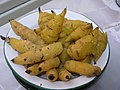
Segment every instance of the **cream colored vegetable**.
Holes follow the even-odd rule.
[[[15,38],[8,38],[10,37],[6,38],[2,36],[0,37],[5,39],[4,40],[12,47],[12,48],[20,53],[24,53],[30,50],[40,49],[42,47],[44,46],[34,44],[31,42],[27,40],[19,40]]]
[[[76,29],[79,27],[81,27],[88,24],[89,23],[79,20],[70,20],[64,19],[63,27],[62,28],[62,32],[60,34],[59,38],[61,38],[65,37],[69,35]]]
[[[29,74],[35,76],[33,75],[38,75],[43,73],[44,72],[40,72],[38,69],[38,67],[40,63],[36,63],[38,64],[35,64],[27,68],[27,70],[25,72]]]
[[[102,32],[98,29],[100,28],[95,28],[95,30],[93,30],[92,34],[93,34],[96,39],[97,37],[97,45],[93,48],[93,52],[92,53],[94,56],[94,63],[96,63],[102,54],[105,49],[107,45],[108,40],[107,37],[107,33]]]
[[[47,46],[42,48],[43,60],[46,60],[56,56],[60,55],[63,50],[63,46],[62,46],[61,42],[55,42],[57,43],[50,44]]]
[[[63,20],[64,22],[64,17],[66,13],[66,8],[58,15],[54,16],[54,18],[49,21],[45,27],[46,28],[42,30],[41,33],[41,38],[45,41],[47,42],[45,43],[52,43],[58,40],[59,34],[62,30]]]
[[[38,23],[40,27],[41,31],[42,30],[44,29],[46,24],[52,19],[53,19],[56,14],[52,9],[51,12],[52,13],[44,12],[39,8],[38,11],[39,9],[39,14]]]
[[[12,62],[18,64],[22,65],[27,64],[33,64],[41,61],[43,56],[42,57],[42,52],[39,50],[31,50],[26,52],[22,54],[21,54],[13,59],[12,58]]]
[[[101,72],[101,71],[100,67],[96,66],[92,66],[91,64],[80,62],[81,61],[69,60],[71,61],[66,61],[64,65],[65,68],[69,71],[76,73],[80,75],[91,76],[96,76],[100,74]]]
[[[67,81],[71,79],[71,75],[73,75],[63,67],[64,68],[60,68],[59,71],[59,79],[63,81]]]
[[[14,20],[12,20],[11,19],[10,24],[14,32],[23,39],[28,40],[35,44],[39,45],[43,45],[46,43],[40,38],[41,37],[37,35],[34,31],[29,28]]]
[[[40,64],[38,69],[40,70],[38,71],[42,71],[41,72],[50,70],[50,69],[58,67],[60,65],[60,61],[58,57],[54,57],[56,58],[52,58],[45,61]]]
[[[92,24],[87,23],[89,24],[86,25],[81,27],[80,25],[77,29],[76,29],[66,38],[65,42],[68,42],[74,40],[74,41],[79,39],[91,33],[93,29]]]
[[[76,41],[75,44],[69,46],[67,52],[69,56],[73,59],[79,60],[83,59],[87,56],[92,54],[93,47],[94,48],[97,44],[97,38],[95,38],[91,35],[87,35],[82,38]]]
[[[62,51],[63,49],[62,44],[59,42],[55,42],[57,43],[49,44],[49,45],[44,47],[40,49],[31,50],[19,55],[20,56],[15,57],[12,61],[17,64],[23,64],[21,65],[26,64],[32,64],[45,60],[58,56]]]

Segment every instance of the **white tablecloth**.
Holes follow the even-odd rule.
[[[107,6],[101,1],[103,0],[54,0],[42,6],[41,8],[44,9],[58,8],[62,8],[62,9],[67,6],[68,10],[72,10],[76,12],[81,13],[92,19],[94,21],[105,31],[108,32],[108,37],[110,45],[110,60],[106,69],[101,77],[95,84],[85,90],[120,90],[120,69],[119,71],[120,65],[120,52],[119,54],[120,47],[120,35],[119,37],[120,31],[120,12],[113,10]],[[5,61],[3,53],[3,42],[4,41],[0,40],[0,87],[2,86],[4,90],[25,90],[24,88],[20,86],[20,85],[16,80],[12,74],[11,70],[10,70]],[[5,26],[0,27],[0,35],[6,35],[10,28],[9,22],[8,24],[4,25]],[[22,15],[24,16],[18,17],[21,18],[26,15]],[[34,11],[37,10],[36,8]]]

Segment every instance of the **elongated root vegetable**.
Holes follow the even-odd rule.
[[[27,70],[25,72],[29,74],[35,76],[33,75],[38,75],[43,73],[44,72],[40,72],[38,69],[38,67],[40,63],[36,63],[38,64],[35,64],[27,68]]]
[[[93,29],[92,24],[88,23],[88,24],[82,27],[80,27],[80,26],[76,29],[66,38],[65,42],[68,42],[72,40],[77,40],[91,33]]]
[[[92,54],[92,51],[95,46],[96,46],[97,42],[97,38],[93,38],[95,37],[91,35],[87,35],[82,38],[76,41],[75,44],[69,46],[67,52],[69,56],[73,59],[79,60],[83,59],[87,56]]]
[[[41,30],[43,30],[44,29],[46,24],[52,19],[53,19],[56,14],[52,9],[51,12],[51,13],[46,12],[42,12],[40,8],[38,8],[39,12],[38,24],[39,24]]]
[[[20,56],[15,57],[12,61],[17,64],[23,64],[21,65],[26,64],[32,64],[45,60],[52,58],[58,55],[62,52],[63,48],[61,43],[59,42],[51,44],[49,44],[49,45],[44,47],[40,49],[31,50],[19,55]]]
[[[30,41],[35,44],[42,45],[46,44],[45,43],[40,37],[40,36],[37,35],[34,31],[29,28],[14,20],[10,20],[10,23],[13,30],[17,35],[26,40],[26,39]]]
[[[69,35],[76,29],[79,27],[81,27],[87,25],[89,23],[79,20],[64,20],[62,31],[59,36],[59,38],[61,38],[65,37]]]
[[[64,65],[65,68],[69,71],[76,73],[80,75],[91,76],[96,76],[100,74],[101,73],[101,69],[97,66],[92,66],[91,64],[79,62],[80,61],[71,60],[70,61],[66,61]]]
[[[26,52],[22,54],[21,54],[10,61],[12,61],[14,63],[22,65],[27,64],[33,64],[41,61],[43,56],[42,55],[41,51],[39,50],[31,50]]]
[[[57,43],[50,44],[47,46],[42,48],[41,53],[42,51],[43,56],[43,60],[46,60],[59,55],[59,53],[60,55],[63,50],[63,46],[62,46],[61,42],[55,42]]]
[[[51,81],[52,82],[56,81],[58,78],[58,72],[56,68],[55,68],[48,70],[46,73],[47,80]]]
[[[59,34],[62,30],[62,27],[64,19],[64,17],[66,13],[66,8],[62,11],[63,12],[58,15],[54,16],[54,18],[48,22],[46,26],[44,27],[46,28],[41,31],[41,38],[48,43],[53,43],[55,40],[56,42],[59,36]]]
[[[67,53],[67,48],[63,48],[63,50],[59,57],[62,63],[66,63],[64,62],[70,59],[70,58],[68,54]]]
[[[59,71],[59,79],[63,81],[67,81],[71,79],[71,75],[73,75],[63,67],[64,68],[60,68]]]
[[[10,38],[8,37],[6,38],[2,36],[0,36],[1,38],[2,39],[6,41],[12,48],[20,53],[24,53],[30,50],[40,49],[42,46],[34,44],[31,42],[27,40],[19,40],[15,38]]]
[[[40,64],[38,69],[40,69],[38,70],[42,72],[43,71],[47,71],[53,68],[55,68],[59,66],[60,65],[60,61],[58,57],[54,57],[56,58],[52,58],[45,61]]]
[[[93,29],[92,35],[93,34],[96,39],[97,37],[97,45],[96,45],[94,49],[93,47],[93,52],[92,53],[94,56],[94,62],[95,64],[100,57],[105,49],[107,45],[108,40],[107,39],[107,33],[101,32],[98,27],[97,28],[96,27],[94,31]]]

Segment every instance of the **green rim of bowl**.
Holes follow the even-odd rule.
[[[32,83],[25,79],[17,73],[16,73],[12,67],[9,63],[7,59],[7,57],[5,53],[5,43],[6,43],[4,40],[4,50],[3,48],[4,52],[5,59],[9,67],[16,77],[17,77],[22,81],[31,86],[36,88],[37,89],[50,90],[54,90],[56,89],[51,89],[39,86]],[[81,89],[87,86],[89,86],[89,85],[94,83],[102,74],[105,70],[105,69],[107,66],[109,61],[110,55],[110,45],[108,40],[108,47],[109,51],[108,55],[107,62],[102,71],[100,74],[101,75],[96,76],[93,80],[87,83],[80,86],[74,87],[75,88],[64,89],[67,90],[72,90],[77,89]],[[82,14],[80,15],[82,15],[87,18],[91,20],[93,22],[98,26],[100,25],[98,25],[92,20],[86,16]],[[8,35],[10,31],[9,31],[6,36],[8,36]],[[77,12],[76,12],[75,13],[81,14]],[[101,28],[100,29],[103,31]],[[68,10],[70,11],[72,10]],[[72,11],[73,12],[75,11]],[[35,12],[34,11],[34,13],[35,13]]]
[[[15,78],[25,89],[30,90],[39,90],[35,87],[31,86],[25,82],[23,81],[18,77],[16,75],[14,72],[15,71],[12,72]],[[99,77],[88,85],[88,86],[81,88],[77,88],[80,89],[84,89],[88,88],[93,85],[93,84],[99,80],[102,75]]]
[[[38,90],[36,88],[29,85],[20,79],[18,79],[20,78],[15,75],[14,71],[12,72],[15,78],[25,89],[30,90]]]

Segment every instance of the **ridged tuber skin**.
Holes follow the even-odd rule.
[[[52,9],[51,12],[52,13],[44,12],[39,8],[38,7],[39,14],[38,23],[40,27],[41,31],[42,30],[44,29],[46,24],[52,19],[53,19],[56,14]]]
[[[55,16],[54,17],[54,18],[49,21],[45,27],[46,28],[42,30],[41,33],[41,37],[45,42],[49,44],[50,43],[52,43],[58,40],[59,34],[62,30],[62,26],[64,21],[64,17],[66,13],[66,7],[61,13]]]
[[[48,70],[46,73],[47,80],[51,81],[52,82],[56,81],[58,78],[58,72],[56,68],[55,68]]]
[[[65,42],[68,42],[74,40],[74,41],[79,39],[85,36],[90,34],[92,32],[93,28],[92,24],[90,23],[88,23],[88,24],[82,27],[80,27],[80,26],[76,29],[66,38]]]
[[[61,61],[61,63],[63,63],[68,60],[70,59],[70,57],[67,52],[67,50],[68,46],[74,43],[73,41],[67,42],[65,42],[65,40],[67,37],[68,36],[61,38],[59,40],[57,40],[63,44],[63,50],[61,54],[60,53],[59,57]]]
[[[61,42],[55,42],[57,43],[50,44],[47,46],[42,48],[43,60],[46,60],[56,56],[60,55],[63,50],[63,46],[62,46]]]
[[[93,34],[96,39],[97,37],[97,45],[93,48],[93,52],[92,53],[94,57],[94,63],[96,63],[104,51],[107,45],[108,40],[107,37],[107,33],[101,32],[98,27],[97,28],[96,27],[94,31],[93,29],[92,36]]]
[[[12,48],[20,53],[24,53],[30,50],[33,50],[42,48],[44,46],[34,44],[31,42],[27,40],[21,40],[14,38],[4,37],[5,42],[7,42]],[[1,37],[3,37],[2,35]]]
[[[60,61],[58,57],[54,57],[56,58],[53,58],[46,60],[40,64],[38,69],[40,70],[38,71],[42,71],[41,72],[50,70],[50,69],[58,67],[60,65]]]
[[[13,63],[22,65],[27,64],[33,64],[41,61],[43,56],[42,57],[42,52],[39,50],[31,50],[26,52],[22,54],[21,54],[10,61],[14,62]]]
[[[10,24],[13,30],[16,34],[17,35],[21,37],[23,39],[28,40],[35,44],[40,45],[44,45],[45,43],[41,38],[40,36],[39,36],[32,30],[26,26],[25,26],[22,24],[14,20],[10,20]]]
[[[58,41],[62,42],[63,46],[64,46],[63,51],[60,56],[60,59],[62,62],[63,63],[71,58],[69,56],[67,52],[67,50],[68,46],[72,44],[77,40],[91,33],[93,29],[93,27],[91,23],[87,23],[79,20],[67,20],[65,21],[64,22],[63,26],[63,30],[60,34],[60,38],[59,36],[60,39]],[[65,33],[65,37],[64,35]],[[67,35],[69,36],[66,36]]]
[[[38,67],[40,63],[36,63],[38,64],[31,65],[31,66],[27,68],[25,72],[28,74],[32,75],[33,76],[38,75],[43,73],[44,72],[40,72],[38,69]]]
[[[97,44],[97,38],[93,38],[95,37],[91,35],[87,35],[82,38],[76,41],[75,44],[70,45],[67,50],[68,55],[73,59],[78,60],[84,59],[85,57],[92,54],[93,47],[94,48]]]
[[[40,49],[31,50],[19,55],[20,56],[15,57],[12,61],[17,64],[22,64],[20,65],[27,64],[32,64],[45,60],[58,56],[62,51],[63,49],[62,44],[59,42],[55,42],[57,43],[49,44],[49,45],[44,47]]]
[[[67,53],[67,48],[63,48],[63,50],[59,57],[62,63],[66,63],[64,62],[70,59],[70,58],[68,54]]]
[[[79,20],[70,20],[64,19],[63,28],[62,26],[62,31],[59,36],[59,38],[61,38],[65,37],[69,35],[76,29],[79,27],[82,27],[88,24],[89,23]]]
[[[40,27],[39,28],[35,28],[34,31],[39,37],[41,33],[41,31],[42,31]]]
[[[100,67],[91,65],[92,64],[85,63],[78,61],[72,60],[68,60],[70,61],[66,61],[64,65],[64,66],[68,71],[76,73],[80,75],[84,75],[89,77],[93,76],[97,76],[98,75],[102,72],[101,71]]]
[[[62,81],[67,81],[71,79],[72,74],[63,67],[58,70],[59,72],[59,79]]]

